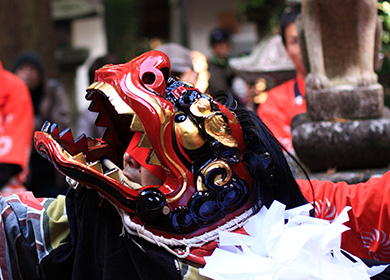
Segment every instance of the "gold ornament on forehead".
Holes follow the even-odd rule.
[[[198,126],[187,117],[185,121],[181,122],[175,122],[174,127],[175,133],[177,137],[178,142],[184,147],[187,149],[192,150],[199,148],[204,145],[207,139],[204,135],[200,130]]]
[[[229,126],[221,114],[215,113],[211,113],[213,114],[208,115],[204,123],[204,127],[207,134],[211,136],[220,142],[224,145],[231,148],[235,148],[238,147],[238,144],[231,134],[231,131]]]
[[[212,113],[211,110],[211,105],[209,100],[205,98],[201,98],[196,101],[190,106],[190,111],[194,116],[201,117],[205,117],[210,114]]]
[[[228,124],[225,120],[222,115],[211,111],[211,103],[209,99],[205,98],[201,98],[196,101],[190,106],[190,110],[192,114],[198,117],[202,117],[205,119],[204,128],[208,135],[212,136],[224,145],[232,148],[238,147],[238,143],[232,136]],[[233,122],[237,120],[234,118]]]

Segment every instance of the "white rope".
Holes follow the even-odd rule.
[[[76,190],[79,185],[79,182],[67,176],[66,175],[65,179],[69,186],[74,189]]]
[[[253,209],[249,209],[239,216],[233,219],[221,226],[209,232],[204,233],[204,234],[187,239],[186,238],[180,239],[170,238],[166,238],[162,236],[158,236],[154,234],[150,231],[144,228],[144,226],[134,223],[131,219],[129,214],[123,210],[117,207],[117,209],[122,219],[125,230],[130,234],[138,236],[144,239],[149,242],[157,245],[165,249],[169,252],[175,255],[180,258],[184,258],[188,256],[190,252],[190,248],[198,248],[207,243],[218,239],[219,232],[224,231],[233,231],[237,229],[242,227],[253,213]],[[174,250],[175,247],[184,247],[185,249],[184,253],[179,253]]]

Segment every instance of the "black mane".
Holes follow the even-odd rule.
[[[302,194],[288,164],[284,155],[280,144],[261,120],[255,112],[249,110],[243,105],[234,100],[232,96],[228,93],[220,93],[213,98],[228,108],[235,113],[242,127],[245,144],[246,148],[243,160],[247,163],[253,182],[252,201],[255,211],[258,211],[263,204],[268,208],[275,199],[286,205],[287,209],[296,207],[308,203]]]

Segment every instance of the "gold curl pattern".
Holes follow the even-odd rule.
[[[206,117],[213,112],[211,110],[211,105],[209,100],[205,98],[201,98],[196,101],[190,106],[190,112],[194,115],[198,117]]]
[[[226,171],[226,175],[225,179],[223,179],[222,174],[218,174],[214,179],[214,183],[219,186],[223,186],[225,184],[231,179],[232,175],[232,170],[228,163],[222,160],[216,160],[206,165],[201,171],[202,176],[198,176],[197,180],[196,181],[196,187],[197,191],[205,191],[208,189],[207,188],[204,184],[202,177],[204,178],[208,175],[207,174],[214,170],[218,168],[222,168]]]
[[[213,113],[206,117],[204,124],[205,131],[211,136],[213,137],[224,145],[231,148],[235,148],[239,146],[237,142],[231,134],[230,128],[225,120],[221,114]]]
[[[216,139],[224,145],[228,147],[234,148],[238,147],[238,143],[231,134],[229,125],[222,116],[216,112],[211,112],[211,106],[210,101],[206,98],[201,98],[196,101],[190,106],[190,110],[192,114],[198,117],[202,117],[205,119],[204,126],[206,133]],[[237,121],[235,117],[232,122],[234,123]]]

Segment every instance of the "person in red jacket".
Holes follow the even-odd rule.
[[[366,182],[354,185],[349,185],[344,182],[335,183],[328,181],[311,180],[311,186],[309,180],[297,180],[301,191],[309,202],[315,202],[315,217],[332,220],[347,206],[352,206],[349,216],[350,220],[346,225],[352,229],[342,235],[342,248],[355,255],[360,257],[386,261],[390,261],[390,228],[387,228],[390,217],[386,199],[387,187],[390,181],[390,175],[388,171],[383,177],[373,178]],[[281,34],[287,53],[296,66],[296,78],[288,81],[270,90],[266,102],[260,106],[257,113],[281,144],[289,151],[293,151],[290,128],[291,120],[295,115],[306,112],[305,91],[304,79],[306,75],[298,42],[298,37],[295,20],[300,13],[300,6],[293,8],[288,8],[281,18]],[[314,199],[313,195],[312,186],[314,190]]]
[[[32,140],[34,120],[32,101],[27,87],[22,80],[10,72],[5,70],[0,62],[0,156],[0,190],[3,196],[9,194],[26,190],[23,184],[26,178],[28,171],[28,165],[29,157],[32,145]]]
[[[257,112],[259,116],[278,140],[289,151],[293,151],[290,126],[292,118],[298,114],[306,112],[305,89],[304,79],[306,74],[302,59],[295,20],[300,13],[300,6],[295,6],[286,9],[285,13],[281,17],[280,24],[282,40],[288,55],[296,66],[296,77],[270,90],[266,101],[259,107]]]

